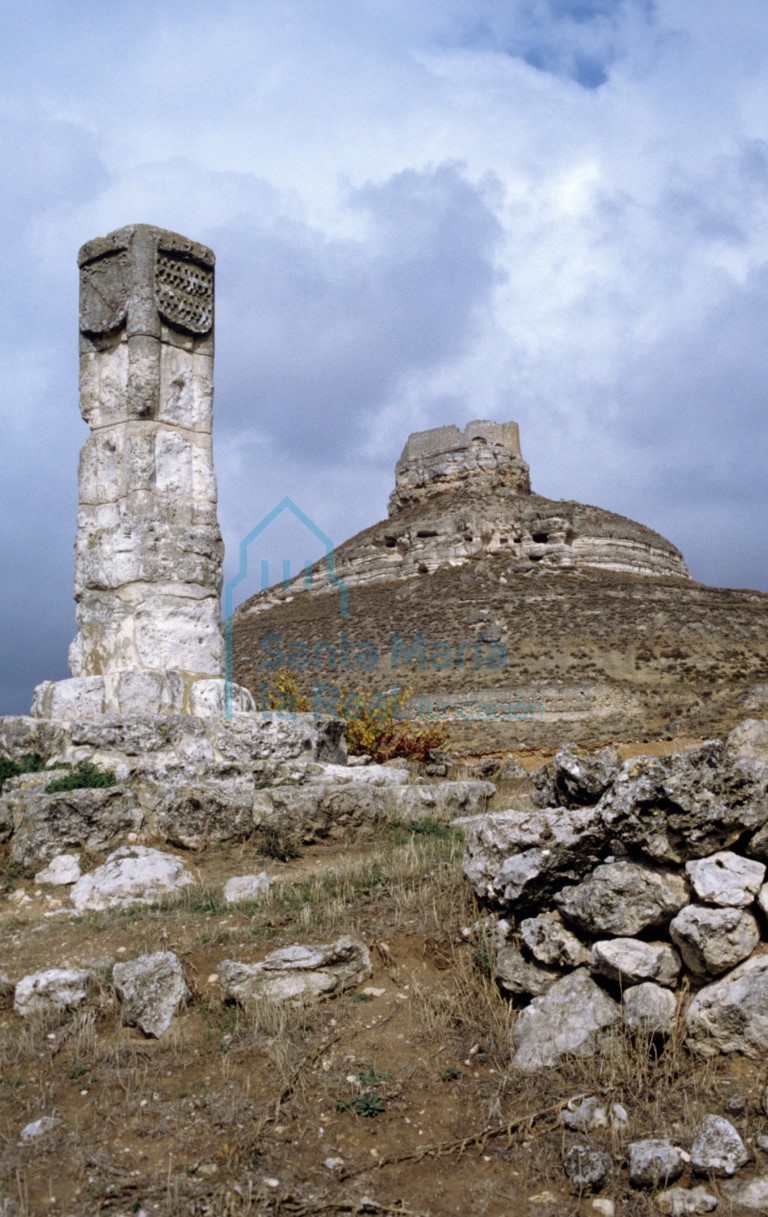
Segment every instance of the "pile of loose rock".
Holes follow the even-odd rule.
[[[533,809],[503,811],[460,820],[468,839],[463,869],[478,895],[500,914],[497,977],[502,988],[523,1006],[513,1031],[516,1066],[531,1071],[556,1064],[565,1054],[591,1055],[612,1027],[664,1038],[681,1025],[688,1048],[704,1056],[736,1051],[760,1060],[768,1049],[768,952],[766,945],[768,834],[768,721],[745,721],[727,737],[670,757],[641,757],[622,763],[610,749],[589,757],[566,748],[537,773]],[[681,997],[689,988],[695,994],[688,1004]]]

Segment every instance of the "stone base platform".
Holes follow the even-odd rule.
[[[485,812],[496,788],[485,781],[422,782],[405,767],[380,765],[348,766],[342,720],[303,714],[240,711],[230,718],[170,713],[61,720],[31,716],[0,718],[0,757],[19,760],[35,752],[46,761],[46,769],[7,778],[0,794],[0,846],[8,841],[10,864],[31,873],[61,853],[74,850],[96,855],[126,844],[165,843],[189,850],[271,836],[304,845],[328,838],[348,843],[358,833],[367,834],[384,819],[448,819]],[[86,761],[114,774],[115,785],[55,792],[46,789],[62,771],[53,765],[73,766]]]
[[[69,720],[75,718],[97,718],[102,715],[135,716],[179,713],[197,717],[255,710],[254,700],[249,691],[238,685],[231,684],[228,691],[225,679],[198,675],[181,670],[156,671],[147,669],[119,671],[100,676],[77,677],[55,682],[45,682],[35,688],[31,715],[41,718]]]

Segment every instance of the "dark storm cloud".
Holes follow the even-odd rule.
[[[501,230],[482,189],[469,183],[454,165],[419,171],[411,170],[349,192],[346,204],[364,230],[360,239],[331,240],[308,226],[281,224],[265,229],[254,223],[231,226],[214,234],[218,253],[219,397],[229,428],[255,421],[289,451],[319,460],[336,455],[341,435],[351,448],[406,375],[428,370],[466,350],[499,277],[493,261]]]

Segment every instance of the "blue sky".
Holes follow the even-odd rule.
[[[0,61],[0,210],[3,220],[2,365],[0,714],[25,712],[37,681],[66,676],[66,650],[75,631],[72,580],[77,454],[88,433],[77,407],[77,249],[84,241],[133,221],[161,224],[209,244],[217,252],[216,458],[228,577],[235,571],[237,541],[286,494],[338,542],[384,515],[395,463],[410,430],[480,417],[517,420],[536,491],[602,505],[655,527],[680,546],[696,579],[719,585],[768,589],[766,351],[768,304],[768,23],[761,0],[380,0],[159,0],[114,6],[6,0]],[[276,578],[284,556],[302,562],[304,539],[277,531],[271,540]]]

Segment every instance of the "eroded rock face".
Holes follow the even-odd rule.
[[[155,808],[157,828],[165,840],[174,845],[190,849],[202,849],[208,842],[225,843],[246,840],[253,832],[254,783],[250,776],[238,775],[201,780],[191,785],[174,785],[162,794]]]
[[[58,854],[75,849],[85,849],[91,852],[105,852],[131,832],[140,830],[144,816],[135,797],[120,785],[109,788],[76,790],[49,794],[43,792],[10,794],[4,801],[19,824],[11,843],[11,858],[13,863],[24,868],[38,868]]]
[[[335,996],[367,979],[372,972],[369,952],[363,943],[350,936],[344,936],[334,943],[315,946],[296,945],[272,952],[260,964],[250,965],[224,959],[219,967],[219,977],[223,996],[245,1006],[263,999],[296,1003],[312,1002],[323,997]]]

